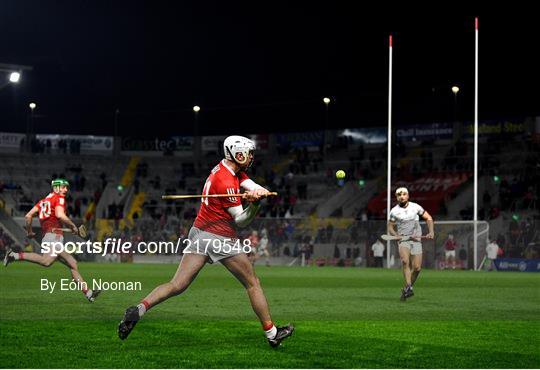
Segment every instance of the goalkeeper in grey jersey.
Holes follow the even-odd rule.
[[[420,217],[427,222],[429,233],[423,238],[430,239],[434,239],[434,227],[433,220],[430,214],[422,208],[419,204],[409,201],[409,194],[406,188],[400,187],[395,192],[398,203],[390,212],[388,226],[388,234],[398,236],[409,236],[413,238],[402,241],[398,241],[399,251],[405,283],[401,296],[402,301],[414,295],[413,286],[421,270],[422,260],[422,250],[421,237],[422,231],[419,222]]]

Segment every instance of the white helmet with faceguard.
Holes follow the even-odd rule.
[[[230,136],[225,139],[223,144],[224,150],[224,155],[227,160],[233,161],[239,165],[249,168],[253,162],[253,152],[256,148],[255,142],[245,137],[234,135],[236,136]],[[242,156],[238,156],[239,153]]]

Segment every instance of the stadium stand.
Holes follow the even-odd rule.
[[[372,262],[371,244],[385,231],[386,161],[386,143],[363,143],[336,130],[323,142],[295,145],[275,139],[268,140],[277,144],[258,151],[250,176],[257,182],[279,193],[264,204],[256,221],[241,234],[244,239],[253,231],[268,231],[270,251],[278,263],[288,263],[303,255],[306,263],[370,266]],[[197,160],[191,156],[174,156],[170,152],[149,156],[145,152],[101,155],[81,154],[77,143],[67,142],[52,147],[46,142],[32,142],[31,153],[0,153],[0,192],[4,214],[15,219],[20,224],[25,212],[39,199],[49,192],[51,179],[56,176],[65,177],[71,182],[68,213],[78,222],[87,224],[93,237],[102,240],[107,237],[120,237],[127,240],[161,240],[170,241],[185,238],[199,207],[199,201],[175,202],[161,200],[163,194],[198,194],[209,171],[220,159],[219,144],[215,151],[208,151]],[[536,255],[539,236],[539,146],[537,141],[525,133],[511,138],[487,137],[481,143],[479,174],[479,219],[488,221],[490,238],[496,238],[506,256],[519,257]],[[419,198],[437,220],[471,220],[472,213],[473,181],[472,142],[470,136],[454,133],[451,138],[424,140],[397,139],[393,157],[392,178],[410,186],[412,200]],[[348,176],[343,180],[335,180],[335,169],[344,169]],[[433,248],[433,266],[440,253],[438,239]],[[17,237],[9,243],[24,244],[24,238]],[[467,231],[463,236],[463,244],[469,243]]]

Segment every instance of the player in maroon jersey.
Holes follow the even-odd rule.
[[[224,142],[224,159],[213,168],[203,187],[203,195],[222,194],[239,194],[241,188],[247,191],[241,197],[235,196],[220,198],[203,198],[198,214],[188,236],[189,242],[184,250],[184,255],[172,280],[157,287],[136,306],[128,307],[118,327],[118,336],[124,340],[147,310],[173,296],[178,295],[186,290],[206,263],[221,262],[246,288],[252,307],[259,319],[270,345],[276,347],[293,333],[294,328],[291,324],[278,328],[274,324],[270,315],[269,307],[258,278],[246,254],[250,248],[240,247],[236,228],[248,226],[256,215],[260,206],[260,200],[268,196],[269,191],[251,180],[245,172],[252,164],[255,144],[252,140],[239,136],[229,136]],[[244,209],[241,201],[243,199],[250,204]]]
[[[4,260],[4,267],[15,261],[26,261],[39,264],[45,267],[50,267],[58,258],[70,269],[73,280],[81,290],[89,302],[93,302],[100,292],[99,290],[88,289],[88,285],[84,280],[78,270],[77,261],[70,254],[65,251],[56,254],[52,247],[52,243],[57,243],[63,245],[64,238],[61,229],[63,224],[67,225],[74,233],[78,233],[77,227],[69,218],[66,214],[66,203],[65,196],[69,188],[69,183],[66,179],[55,179],[51,182],[52,190],[45,198],[41,200],[26,214],[25,219],[28,238],[32,238],[36,235],[32,230],[32,220],[35,215],[38,214],[43,236],[42,243],[42,248],[47,242],[49,246],[47,253],[40,254],[36,253],[16,253],[9,249],[6,252]]]
[[[444,244],[445,258],[445,268],[449,268],[450,264],[452,267],[452,269],[455,269],[456,265],[455,263],[456,255],[457,242],[455,240],[452,234],[449,234],[447,239]]]

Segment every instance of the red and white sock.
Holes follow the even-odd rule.
[[[92,295],[92,290],[85,288],[83,288],[82,291],[86,298],[89,299]]]
[[[18,253],[12,252],[11,255],[14,259],[15,260],[24,260],[24,253]]]
[[[145,300],[143,300],[137,307],[139,311],[139,317],[142,317],[150,307],[149,303]]]
[[[265,331],[265,334],[268,339],[272,339],[276,337],[277,333],[277,329],[275,325],[272,323],[268,324],[263,326],[263,330]]]

